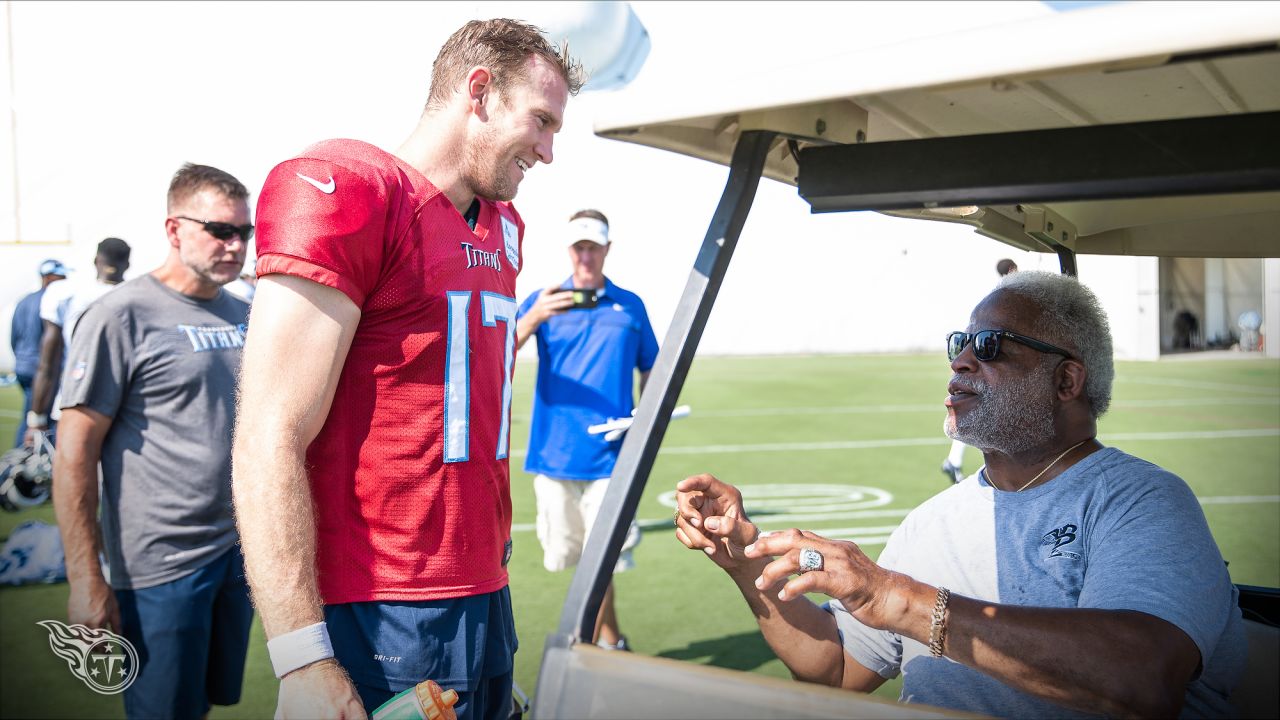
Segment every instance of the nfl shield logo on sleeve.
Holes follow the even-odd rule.
[[[517,226],[510,220],[506,216],[501,216],[505,252],[506,256],[514,270],[519,270],[519,234]]]

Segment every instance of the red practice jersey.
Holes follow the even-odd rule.
[[[372,145],[347,139],[322,142],[271,170],[257,207],[258,275],[283,272],[341,290],[362,310],[326,422],[307,452],[307,466],[316,510],[318,582],[325,604],[365,601],[410,601],[444,599],[492,592],[506,586],[511,516],[508,463],[510,410],[516,316],[515,283],[520,264],[524,222],[509,204],[483,201],[474,232],[448,199],[413,167]],[[281,358],[280,382],[289,383],[288,358]]]

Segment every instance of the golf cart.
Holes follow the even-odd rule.
[[[558,629],[547,639],[533,709],[534,718],[613,718],[691,714],[725,717],[949,717],[950,711],[891,703],[864,695],[668,660],[599,650],[590,641],[598,608],[669,422],[762,175],[796,187],[815,213],[871,210],[902,217],[965,224],[985,236],[1021,249],[1057,255],[1062,272],[1076,274],[1076,254],[1219,258],[1280,256],[1280,3],[1132,3],[1090,8],[837,56],[752,77],[748,83],[695,84],[685,95],[664,87],[662,97],[620,95],[595,124],[597,134],[728,165],[728,178],[615,468],[607,497],[571,584]],[[1280,628],[1280,590],[1241,587],[1250,640],[1249,671],[1232,698],[1243,716],[1276,717]]]

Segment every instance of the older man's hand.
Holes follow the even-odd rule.
[[[750,559],[774,557],[755,581],[756,588],[765,593],[780,585],[777,596],[781,602],[800,597],[807,593],[820,593],[839,600],[851,614],[864,624],[874,628],[885,629],[895,626],[907,612],[907,593],[901,592],[913,581],[908,577],[882,568],[869,558],[855,543],[827,539],[808,531],[792,529],[761,535],[757,541],[744,549],[744,556]],[[820,554],[821,568],[801,571],[801,554],[807,549]]]
[[[736,487],[721,481],[708,473],[686,478],[677,485],[676,536],[687,548],[703,550],[715,563],[729,571],[745,565],[744,547],[754,541],[759,535],[758,529],[748,519],[743,506],[741,494]]]

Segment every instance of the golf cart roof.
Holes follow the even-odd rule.
[[[743,132],[776,131],[762,174],[796,186],[815,212],[871,209],[895,215],[969,224],[978,232],[1025,250],[1097,254],[1260,258],[1280,253],[1280,2],[1172,2],[1100,6],[836,55],[816,62],[791,65],[736,82],[691,83],[685,91],[667,86],[652,94],[622,93],[597,116],[596,134],[727,164]]]

